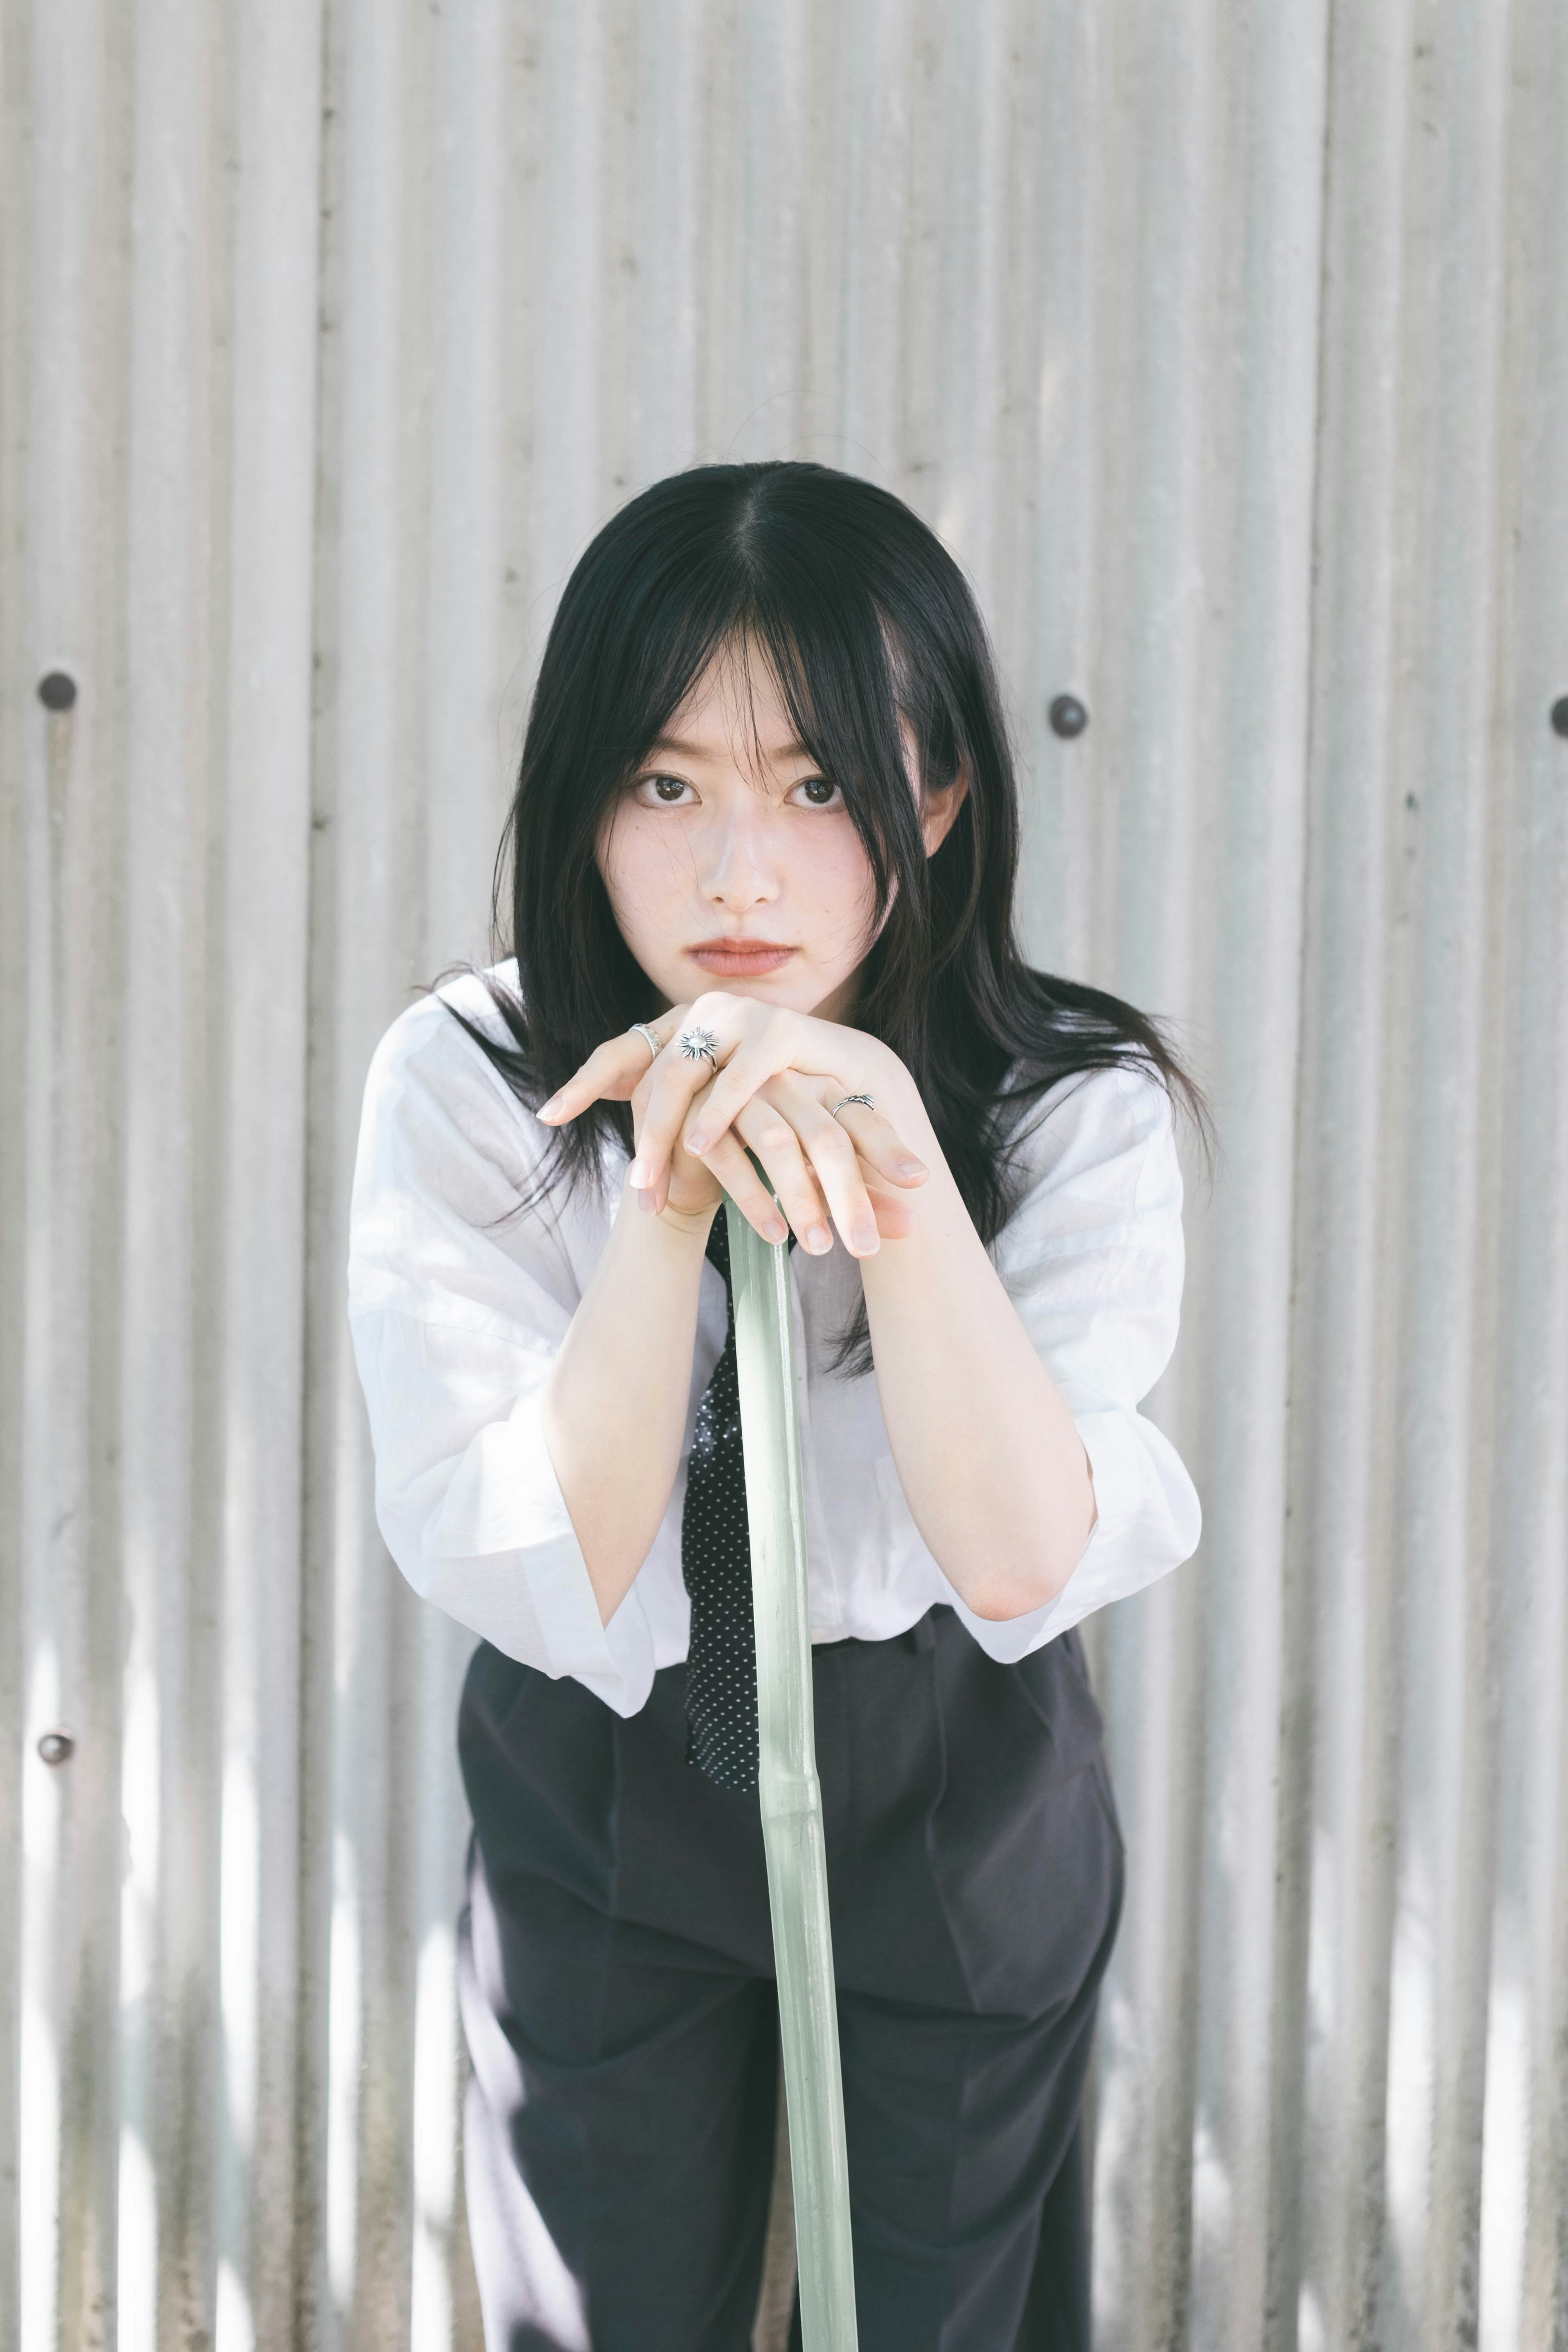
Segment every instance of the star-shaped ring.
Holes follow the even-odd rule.
[[[694,1027],[681,1033],[679,1041],[684,1057],[696,1061],[705,1059],[712,1067],[717,1068],[716,1049],[718,1040],[716,1033],[701,1027]]]

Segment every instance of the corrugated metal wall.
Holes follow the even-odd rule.
[[[0,897],[0,2347],[476,2345],[462,2229],[451,1926],[463,1826],[450,1737],[464,1639],[409,1600],[380,1550],[341,1300],[345,1195],[363,1067],[413,982],[483,946],[489,870],[531,670],[563,578],[592,530],[631,489],[700,456],[811,454],[909,496],[966,562],[995,625],[1029,782],[1029,933],[1041,956],[1176,1017],[1214,1088],[1224,1160],[1193,1205],[1186,1332],[1158,1407],[1200,1478],[1208,1527],[1199,1560],[1091,1629],[1131,1854],[1131,1905],[1104,2009],[1097,2100],[1097,2301],[1107,2350],[1568,2346],[1568,751],[1547,715],[1568,687],[1568,16],[1559,0],[7,0],[0,24],[0,725],[5,791]],[[1044,715],[1064,688],[1088,701],[1089,732],[1060,742]]]

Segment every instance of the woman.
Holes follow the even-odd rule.
[[[1195,1098],[1152,1023],[1109,996],[1027,970],[1014,941],[1016,795],[988,645],[962,573],[897,499],[823,467],[781,464],[704,468],[655,486],[601,531],[570,580],[546,647],[510,817],[510,958],[448,983],[394,1024],[371,1067],[353,1197],[350,1309],[376,1454],[379,1524],[414,1587],[481,1635],[460,1708],[459,1746],[475,1828],[463,1937],[468,2198],[489,2345],[735,2352],[751,2340],[773,2148],[777,2021],[760,1825],[748,1557],[721,1191],[770,1241],[793,1236],[820,1773],[826,1826],[863,2352],[1074,2352],[1089,2344],[1086,2191],[1078,2122],[1096,2001],[1121,1908],[1121,1848],[1077,1622],[1177,1564],[1197,1542],[1197,1500],[1173,1449],[1136,1411],[1173,1346],[1183,1263],[1172,1097]]]

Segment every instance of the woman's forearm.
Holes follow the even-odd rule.
[[[689,1404],[701,1269],[711,1213],[647,1215],[629,1192],[624,1194],[606,1245],[574,1316],[544,1393],[544,1439],[605,1622],[614,1614],[651,1549],[677,1477]]]
[[[924,1542],[966,1604],[983,1618],[1003,1620],[1028,1612],[1059,1593],[1084,1549],[1096,1516],[1091,1473],[1072,1415],[1037,1353],[972,1223],[908,1073],[897,1063],[879,1076],[878,1102],[928,1162],[931,1181],[911,1201],[914,1231],[861,1263],[881,1407],[901,1486]]]

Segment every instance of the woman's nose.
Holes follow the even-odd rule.
[[[701,878],[704,894],[710,901],[737,913],[777,898],[779,884],[769,813],[747,809],[728,817],[715,833]]]

